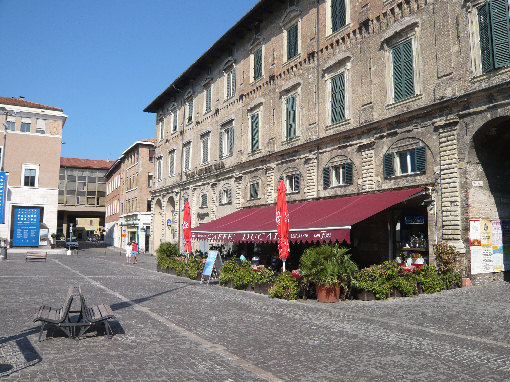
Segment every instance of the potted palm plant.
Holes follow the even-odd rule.
[[[339,302],[340,295],[344,300],[350,290],[352,280],[358,271],[358,267],[350,257],[348,253],[348,248],[339,247],[338,244],[323,244],[317,247],[313,247],[306,249],[300,260],[300,273],[306,280],[315,283],[318,301],[323,302]]]

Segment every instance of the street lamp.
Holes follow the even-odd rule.
[[[6,140],[7,122],[8,115],[8,111],[6,108],[2,107],[1,106],[0,111],[0,112],[5,113],[5,120],[3,123],[3,143],[0,161],[1,161],[1,164],[0,171],[4,172],[4,162],[5,154]]]

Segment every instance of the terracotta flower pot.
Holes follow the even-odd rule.
[[[316,284],[316,292],[318,301],[324,303],[335,303],[339,301],[340,289],[340,284],[329,286],[325,284]]]

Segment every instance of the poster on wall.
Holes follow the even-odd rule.
[[[480,219],[470,219],[469,222],[469,228],[470,246],[472,247],[476,247],[481,245],[481,240],[480,223]]]
[[[471,248],[470,246],[471,260],[471,274],[477,274],[482,273],[482,248],[479,246],[472,246]]]
[[[503,243],[502,226],[502,222],[498,220],[492,222],[492,239],[493,261],[493,272],[499,272],[504,271],[503,254]]]
[[[486,247],[488,246],[492,247],[492,222],[488,219],[480,219],[481,239],[481,245],[482,247]]]
[[[493,258],[493,251],[491,247],[482,247],[481,250],[481,273],[489,273],[493,272],[494,267]]]

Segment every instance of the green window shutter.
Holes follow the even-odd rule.
[[[394,176],[394,154],[392,153],[385,153],[383,159],[383,173],[385,178],[388,178]]]
[[[345,171],[344,172],[344,184],[353,184],[353,163],[351,162],[346,162],[344,166]]]
[[[296,136],[296,95],[287,97],[286,102],[286,113],[287,117],[286,124],[286,139],[292,138]]]
[[[294,174],[294,190],[292,191],[299,192],[300,190],[300,184],[301,176],[298,172],[297,174]]]
[[[235,68],[233,68],[231,73],[232,83],[231,92],[231,96],[234,96],[236,91],[236,72]]]
[[[323,188],[325,189],[329,188],[331,183],[330,181],[331,167],[324,167],[323,170]]]
[[[392,49],[393,69],[393,74],[394,96],[394,100],[395,102],[403,99],[404,95],[403,89],[402,60],[402,56],[401,45],[398,45]]]
[[[259,113],[256,113],[251,115],[251,150],[254,151],[259,149]]]
[[[425,172],[426,170],[426,147],[424,146],[420,146],[415,148],[415,157],[416,171],[419,172]]]
[[[478,12],[479,32],[479,40],[481,52],[482,72],[485,73],[493,69],[494,69],[493,55],[492,50],[492,40],[490,24],[489,15],[489,3],[487,3],[477,8]]]
[[[232,72],[228,72],[226,77],[227,85],[227,98],[230,98],[232,93],[231,87],[232,77]]]
[[[227,191],[227,197],[228,203],[232,203],[232,191],[233,190],[229,189]]]
[[[331,5],[331,15],[332,29],[332,33],[340,29],[346,25],[346,11],[345,0],[332,0]]]
[[[228,137],[229,143],[228,141],[229,149],[229,155],[233,155],[234,147],[234,133],[233,128],[229,128],[228,131]]]
[[[254,80],[256,80],[262,76],[262,48],[260,48],[255,51],[254,56]]]
[[[287,99],[286,97],[286,139],[289,139],[290,137],[290,131],[291,109],[290,102],[291,104],[290,98],[292,97],[288,97]]]
[[[188,101],[188,120],[189,122],[192,121],[193,115],[193,100],[189,100],[191,101]]]
[[[331,124],[337,123],[345,119],[345,88],[344,73],[340,73],[340,74],[332,78],[331,79]]]
[[[177,122],[178,124],[177,117],[177,112],[176,110],[173,114],[173,130],[174,132],[177,131]]]
[[[207,194],[202,194],[201,199],[201,207],[207,207]]]
[[[409,98],[415,94],[414,85],[414,64],[413,55],[412,40],[407,40],[401,44],[402,46],[402,66],[403,82],[404,98]]]
[[[219,155],[220,159],[223,158],[224,155],[223,150],[224,130],[220,130],[219,139]]]
[[[494,67],[498,68],[510,65],[510,48],[509,27],[508,0],[490,0],[490,7],[491,29],[492,34],[494,61]]]
[[[298,25],[297,23],[288,28],[287,33],[287,60],[289,60],[296,56],[298,53]]]

